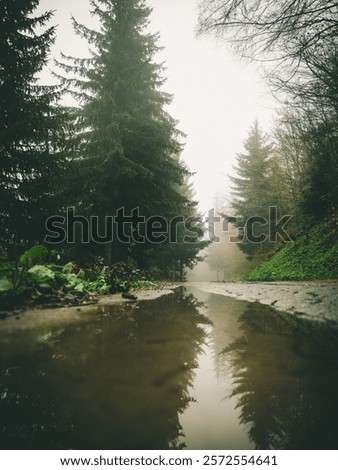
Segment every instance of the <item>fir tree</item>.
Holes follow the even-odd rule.
[[[238,155],[236,168],[237,176],[230,178],[234,184],[232,206],[235,211],[237,218],[236,227],[246,228],[241,235],[241,242],[238,246],[250,257],[267,249],[269,245],[263,240],[268,234],[269,206],[277,206],[276,197],[272,181],[272,164],[271,155],[272,149],[260,129],[256,120],[244,144],[246,152]],[[263,218],[268,222],[264,225]]]
[[[47,216],[52,214],[55,209],[59,184],[58,180],[63,164],[64,113],[56,105],[58,98],[58,88],[42,86],[37,83],[37,75],[47,63],[49,50],[55,38],[55,27],[49,27],[39,34],[35,30],[44,28],[53,15],[51,11],[36,17],[31,16],[40,1],[36,0],[1,0],[0,5],[0,15],[1,19],[0,38],[0,163],[1,167],[0,192],[0,219],[1,227],[0,244],[4,250],[15,255],[20,246],[25,246],[29,243],[43,239],[44,233],[44,222]]]
[[[99,18],[101,26],[97,32],[73,20],[76,32],[88,41],[92,49],[89,59],[77,59],[64,56],[61,66],[68,75],[64,81],[80,104],[77,121],[79,145],[78,163],[81,193],[79,197],[80,208],[98,216],[111,215],[122,205],[127,211],[137,206],[144,216],[157,214],[167,217],[178,213],[187,201],[177,189],[183,182],[186,171],[175,157],[182,150],[175,122],[165,110],[172,97],[160,90],[163,81],[161,77],[162,67],[154,62],[154,55],[158,50],[156,43],[157,35],[148,34],[147,29],[151,11],[142,0],[92,0],[92,14]],[[122,256],[123,247],[115,247],[112,255],[112,244],[107,242],[105,252],[106,264],[110,264],[114,258]]]

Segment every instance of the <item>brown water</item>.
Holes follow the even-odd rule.
[[[174,295],[140,303],[94,309],[79,322],[51,327],[30,324],[28,329],[8,328],[8,320],[0,320],[0,448],[5,449],[172,449],[177,448],[200,449],[338,449],[338,331],[335,325],[322,324],[279,313],[269,307],[202,292],[180,290]],[[17,324],[25,325],[24,315]]]

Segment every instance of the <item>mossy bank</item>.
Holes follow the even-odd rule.
[[[294,241],[286,244],[276,253],[242,278],[245,281],[268,281],[291,280],[311,280],[338,279],[338,223],[335,219],[331,221],[321,224],[309,229]]]

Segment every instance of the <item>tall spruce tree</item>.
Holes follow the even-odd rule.
[[[170,241],[159,246],[149,244],[144,251],[147,257],[146,264],[151,273],[151,266],[155,266],[155,273],[157,272],[159,276],[172,279],[174,281],[184,281],[186,276],[186,268],[192,269],[199,261],[203,261],[204,257],[198,254],[211,243],[204,238],[205,228],[201,216],[198,211],[197,203],[194,199],[194,190],[189,175],[184,180],[182,184],[176,188],[178,193],[185,198],[185,203],[181,206],[179,215],[184,217],[184,221],[177,224],[170,223],[170,219],[174,222],[177,213],[172,213],[172,215],[168,220]]]
[[[55,28],[45,26],[52,16],[51,10],[40,16],[32,17],[39,0],[1,0],[0,5],[1,28],[0,33],[0,162],[1,169],[0,184],[0,222],[1,226],[0,241],[1,248],[9,254],[16,255],[21,248],[44,237],[44,223],[47,216],[52,215],[55,208],[60,185],[58,179],[62,171],[64,158],[63,136],[64,132],[64,113],[57,105],[59,95],[57,87],[38,85],[37,75],[47,63],[49,50],[55,38]],[[37,34],[37,29],[44,31]]]
[[[79,209],[102,217],[114,214],[118,208],[124,207],[127,211],[138,206],[143,216],[159,214],[168,218],[177,214],[186,203],[186,199],[177,189],[183,182],[187,172],[175,156],[182,150],[176,123],[165,110],[172,97],[160,90],[163,81],[161,77],[162,67],[154,62],[154,54],[158,51],[156,35],[149,34],[147,30],[151,11],[142,0],[91,0],[92,14],[100,20],[100,30],[92,30],[73,19],[75,31],[91,45],[91,53],[89,59],[78,59],[64,56],[60,65],[67,74],[64,80],[79,103],[77,126],[79,143],[78,165],[80,181]],[[117,244],[105,243],[105,260],[108,265],[123,255],[124,247]]]
[[[246,152],[237,155],[237,166],[235,169],[238,176],[230,177],[233,184],[233,195],[232,206],[235,211],[237,218],[236,227],[245,227],[244,233],[241,234],[241,242],[239,246],[244,253],[250,258],[269,249],[269,243],[263,240],[268,234],[268,222],[265,226],[263,220],[269,221],[269,206],[277,206],[277,201],[276,196],[272,182],[272,167],[271,154],[272,150],[271,145],[267,144],[267,139],[260,129],[257,121],[255,121],[244,144]]]

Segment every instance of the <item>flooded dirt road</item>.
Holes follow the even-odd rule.
[[[8,319],[0,320],[0,440],[2,449],[254,449],[338,449],[338,329],[335,323],[314,321],[276,310],[270,306],[240,300],[190,287],[177,289],[174,294],[140,302],[99,306],[89,309],[74,322],[61,321],[57,324],[37,323],[24,328],[25,314],[16,323],[23,323],[21,328],[8,328]]]

